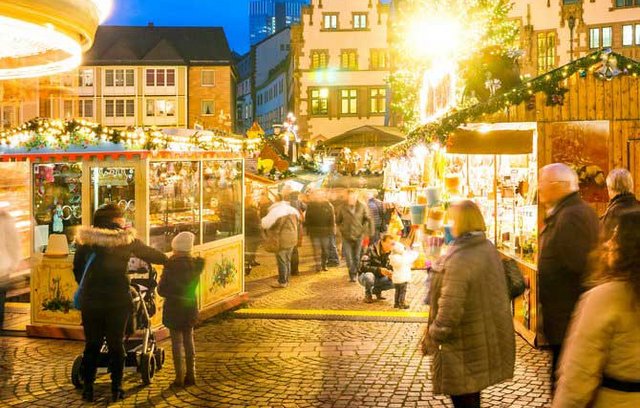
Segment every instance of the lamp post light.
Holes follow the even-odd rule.
[[[575,25],[576,23],[574,15],[570,15],[568,19],[568,26],[570,30],[570,61],[573,61],[573,51],[574,35],[574,31]]]

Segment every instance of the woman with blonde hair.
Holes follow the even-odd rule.
[[[434,393],[450,395],[455,407],[480,407],[480,393],[483,389],[513,377],[515,358],[515,337],[504,271],[500,257],[495,247],[485,236],[486,226],[481,211],[473,201],[463,201],[451,207],[450,216],[453,221],[453,234],[455,239],[448,253],[438,262],[443,267],[435,272],[431,284],[431,297],[429,326],[423,341],[424,354],[433,354],[431,370]]]

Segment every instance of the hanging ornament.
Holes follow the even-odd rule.
[[[492,98],[502,86],[502,82],[498,79],[497,78],[493,78],[491,72],[487,72],[486,76],[485,87],[489,92],[491,96]]]
[[[609,52],[603,52],[601,56],[602,66],[598,69],[595,72],[596,77],[603,80],[610,81],[617,76],[623,72],[617,68],[618,63],[616,58],[610,55],[610,49]]]

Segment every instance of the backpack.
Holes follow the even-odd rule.
[[[264,232],[264,237],[263,246],[266,251],[272,253],[278,253],[281,249],[281,234],[283,229],[287,222],[293,222],[295,226],[295,222],[296,221],[292,220],[292,216],[284,216],[279,218],[273,226]]]

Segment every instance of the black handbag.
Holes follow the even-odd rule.
[[[516,261],[510,258],[506,258],[502,260],[507,284],[507,289],[511,299],[513,299],[523,294],[526,288],[524,277]]]

